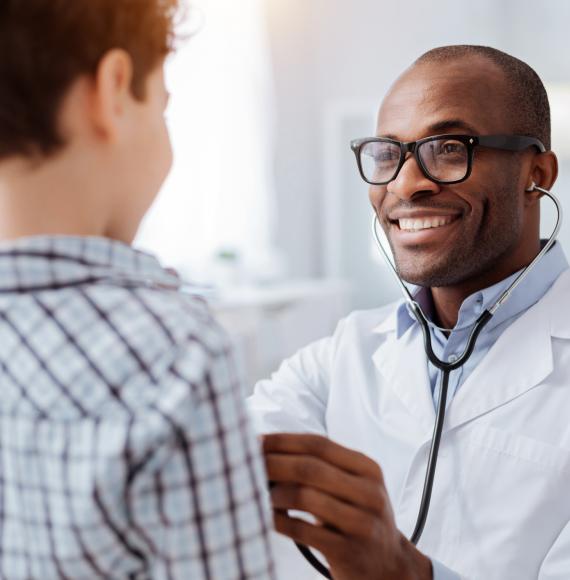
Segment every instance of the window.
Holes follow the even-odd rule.
[[[270,54],[260,0],[191,0],[192,7],[183,26],[182,35],[189,29],[199,29],[184,41],[167,65],[167,80],[172,97],[167,115],[175,156],[173,169],[158,198],[143,224],[136,242],[137,246],[157,254],[164,262],[196,280],[210,281],[212,258],[223,250],[225,258],[238,256],[248,269],[262,269],[264,263],[271,261],[275,195],[272,171],[273,152],[272,131],[274,118]]]

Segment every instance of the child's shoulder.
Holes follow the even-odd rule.
[[[207,304],[199,297],[173,291],[135,286],[124,287],[112,284],[94,284],[42,296],[39,301],[50,314],[40,331],[48,341],[57,340],[45,362],[45,379],[41,384],[31,376],[26,378],[30,395],[34,398],[38,389],[46,389],[46,380],[54,396],[49,415],[76,417],[78,408],[83,407],[89,416],[108,417],[127,412],[137,414],[160,399],[166,397],[177,381],[175,374],[182,373],[189,384],[200,385],[219,359],[228,354],[230,347],[228,338],[211,314]],[[78,405],[68,405],[72,398],[77,401]],[[58,396],[67,392],[68,396]]]

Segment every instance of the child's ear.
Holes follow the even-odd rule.
[[[132,59],[126,51],[119,49],[113,49],[103,56],[97,68],[93,89],[92,117],[97,131],[101,136],[115,142],[120,136],[121,131],[128,109],[134,98],[132,91],[133,69]]]

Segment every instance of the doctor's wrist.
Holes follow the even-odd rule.
[[[403,563],[402,576],[397,576],[403,580],[433,580],[433,572],[431,560],[417,549],[408,539],[402,536],[401,541],[403,557]]]

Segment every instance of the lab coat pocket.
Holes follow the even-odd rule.
[[[485,455],[509,458],[516,461],[533,463],[548,469],[570,472],[570,450],[566,450],[524,435],[510,432],[490,426],[480,426],[471,430],[469,441],[472,446],[486,450]]]
[[[473,568],[481,570],[481,559],[498,558],[502,561],[493,563],[498,570],[509,568],[524,570],[533,578],[533,566],[543,558],[570,514],[570,495],[567,488],[570,475],[570,452],[566,450],[519,433],[510,432],[490,426],[477,425],[468,427],[459,437],[464,443],[454,449],[461,449],[462,457],[456,456],[455,465],[459,482],[458,499],[461,518],[459,525],[462,549],[468,550]],[[493,565],[487,570],[493,579]]]

